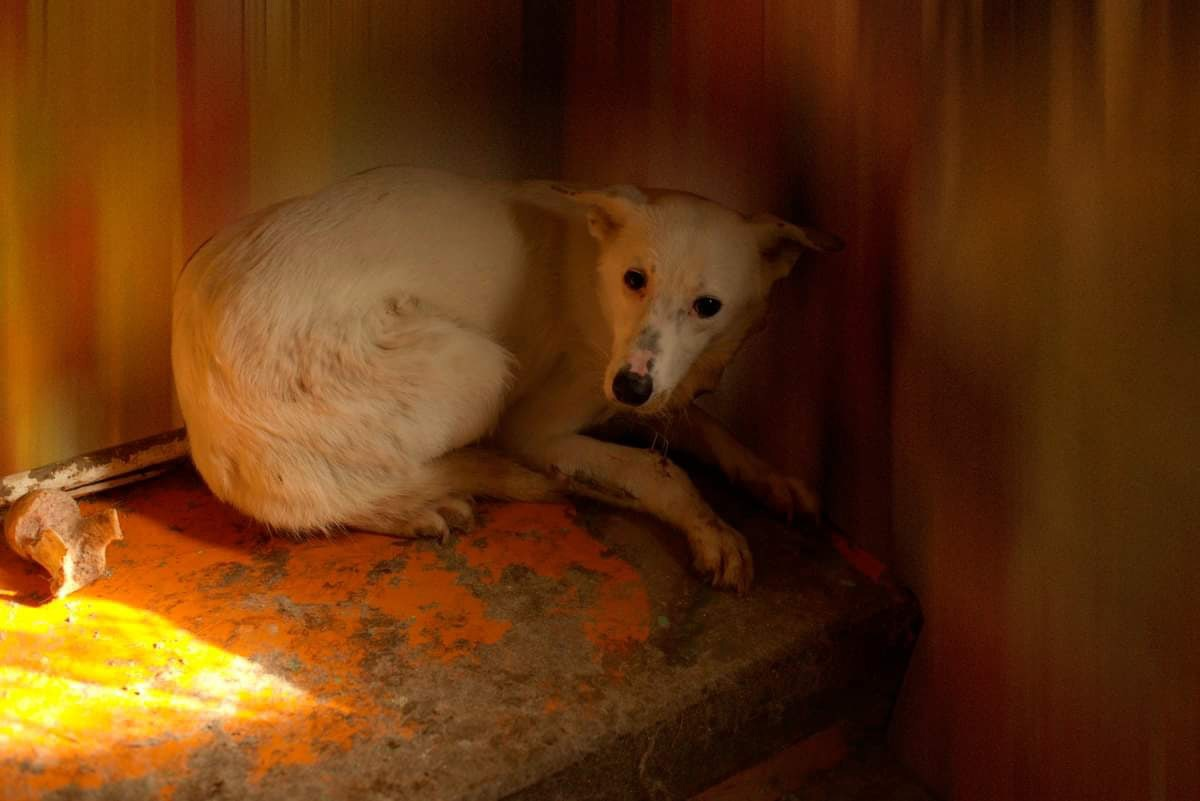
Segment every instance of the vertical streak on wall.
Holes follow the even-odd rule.
[[[300,4],[253,0],[245,5],[247,79],[253,116],[250,131],[251,207],[258,208],[283,198],[312,191],[330,178],[333,158],[333,88],[332,7],[325,3]]]
[[[174,6],[153,0],[118,5],[88,7],[95,17],[82,24],[71,14],[61,18],[61,29],[86,32],[81,67],[109,71],[103,96],[92,95],[88,109],[98,124],[93,184],[97,211],[97,328],[103,404],[108,420],[104,437],[114,441],[148,417],[170,419],[172,379],[161,366],[169,362],[169,339],[161,334],[170,328],[170,271],[181,259],[180,190]]]
[[[0,199],[0,291],[0,435],[0,462],[9,463],[30,450],[31,430],[12,422],[31,414],[32,399],[31,382],[11,378],[17,375],[27,375],[33,367],[29,362],[34,350],[28,344],[35,334],[25,323],[21,301],[23,272],[18,268],[23,242],[19,224],[21,196],[17,191],[18,138],[21,122],[18,98],[23,90],[25,68],[28,63],[26,40],[29,22],[25,4],[11,3],[0,6]]]
[[[567,33],[574,19],[575,3],[563,0],[527,0],[521,3],[520,126],[520,172],[527,177],[561,176],[565,94],[566,58],[572,40]],[[539,176],[538,169],[548,170]]]
[[[182,196],[183,253],[186,258],[219,227],[249,209],[250,154],[249,149],[250,107],[248,77],[245,65],[247,50],[243,0],[206,0],[201,5],[192,0],[179,0],[177,7],[177,32],[180,120],[180,157],[182,181],[187,190]]]

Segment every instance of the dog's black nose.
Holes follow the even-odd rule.
[[[653,379],[648,375],[636,375],[627,368],[619,371],[614,378],[612,386],[613,394],[618,401],[633,406],[639,406],[645,403],[653,393]]]

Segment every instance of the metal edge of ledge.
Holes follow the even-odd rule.
[[[187,457],[190,451],[185,428],[179,428],[137,440],[120,444],[0,478],[0,510],[4,509],[26,494],[35,490],[56,489],[78,497],[154,477],[164,472],[175,462]]]

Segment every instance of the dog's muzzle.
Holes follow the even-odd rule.
[[[653,380],[649,374],[636,374],[627,368],[623,368],[614,377],[612,387],[614,397],[620,402],[632,406],[639,406],[645,403],[651,396],[653,392]]]

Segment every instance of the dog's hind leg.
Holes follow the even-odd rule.
[[[394,301],[380,305],[354,327],[322,351],[310,346],[307,352],[318,354],[319,377],[311,380],[315,411],[289,427],[296,433],[288,443],[295,453],[317,457],[323,481],[308,483],[309,494],[338,495],[328,503],[330,523],[399,536],[445,536],[452,530],[473,527],[472,498],[542,499],[554,493],[553,481],[499,454],[474,446],[493,429],[503,408],[515,365],[508,351],[487,334],[455,320],[409,309]],[[295,504],[302,506],[312,501],[293,495]]]
[[[506,500],[539,501],[557,499],[565,496],[563,485],[546,475],[529,469],[502,454],[479,447],[466,447],[448,453],[414,469],[391,496],[383,495],[377,503],[346,521],[352,527],[396,536],[445,538],[453,531],[471,530],[475,525],[472,498],[488,498]]]

